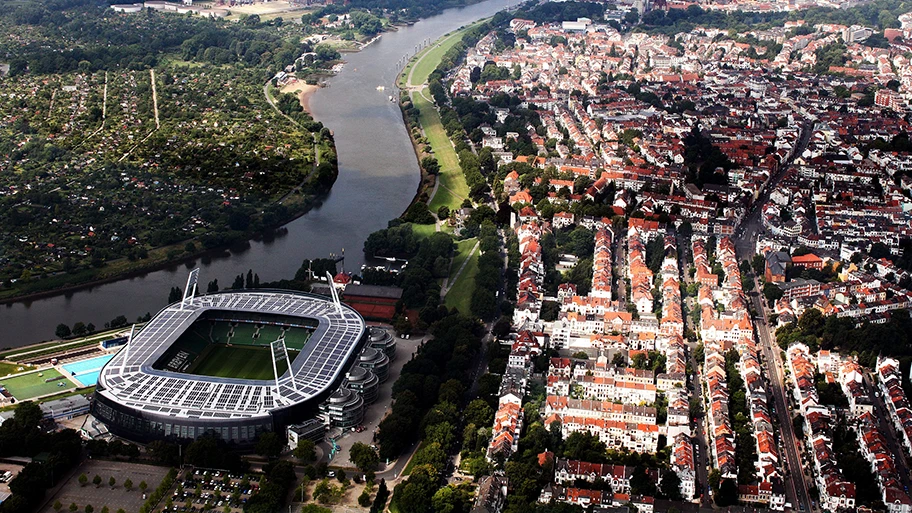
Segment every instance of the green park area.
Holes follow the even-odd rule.
[[[75,385],[55,369],[46,369],[41,371],[18,375],[0,380],[0,384],[4,387],[19,401],[26,400],[41,396],[55,393],[76,388]],[[63,386],[59,386],[62,382]]]
[[[476,24],[472,24],[459,30],[446,35],[438,41],[419,52],[416,58],[412,59],[404,70],[400,80],[400,85],[414,86],[415,87],[423,85],[427,82],[429,76],[439,64],[445,53],[460,41],[465,30]]]
[[[412,94],[414,106],[419,110],[419,120],[428,141],[440,166],[440,170],[437,176],[438,184],[434,195],[429,204],[430,211],[435,212],[442,206],[446,206],[452,210],[460,208],[464,199],[468,197],[469,189],[463,172],[459,164],[459,159],[451,142],[444,129],[438,113],[432,102],[425,98],[426,89],[419,93]]]
[[[445,36],[419,53],[405,68],[400,77],[400,86],[410,89],[412,101],[419,112],[419,121],[432,151],[440,166],[440,170],[437,176],[437,187],[428,205],[431,212],[435,213],[443,205],[452,210],[460,208],[464,199],[468,197],[469,189],[456,152],[443,127],[438,111],[429,97],[427,86],[428,77],[436,69],[446,52],[460,42],[466,30],[475,25],[473,24]]]
[[[480,253],[475,247],[477,240],[473,238],[458,242],[455,254],[450,268],[449,287],[445,299],[445,305],[450,308],[454,307],[464,314],[470,314],[471,297],[475,286],[475,278],[478,272],[478,261]]]

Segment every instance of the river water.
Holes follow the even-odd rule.
[[[231,252],[229,256],[179,266],[59,296],[0,306],[0,347],[15,347],[53,338],[57,323],[93,322],[99,328],[118,315],[126,315],[130,321],[147,312],[155,313],[166,305],[171,286],[184,286],[189,267],[201,266],[200,283],[204,290],[209,280],[218,279],[221,288],[229,287],[237,274],[253,269],[263,282],[291,278],[305,258],[322,258],[345,251],[345,269],[357,271],[363,262],[363,244],[369,233],[386,227],[387,221],[401,214],[414,196],[420,179],[419,168],[397,104],[388,100],[397,94],[393,89],[401,57],[413,55],[419,42],[436,39],[468,23],[490,16],[516,2],[512,0],[488,0],[465,8],[453,9],[395,32],[387,33],[361,52],[343,56],[346,63],[341,73],[329,80],[329,86],[316,92],[309,101],[315,118],[334,131],[339,163],[339,176],[329,196],[320,207],[287,225],[288,233],[269,242],[252,242],[245,250]]]

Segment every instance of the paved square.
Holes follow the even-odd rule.
[[[115,513],[121,507],[128,513],[137,513],[145,501],[139,487],[140,482],[145,481],[148,485],[147,494],[154,490],[168,472],[169,468],[133,463],[109,461],[87,460],[80,467],[73,476],[47,504],[40,513],[54,513],[53,504],[58,500],[63,506],[61,511],[69,513],[68,507],[74,502],[82,513],[86,504],[91,505],[96,513],[101,511],[103,506],[108,506],[111,513]],[[122,486],[127,477],[133,481],[133,489],[129,492]],[[85,473],[89,481],[84,487],[79,484],[78,476]],[[95,475],[102,477],[102,485],[97,487],[91,483]],[[117,483],[113,489],[108,484],[109,478],[113,476]]]

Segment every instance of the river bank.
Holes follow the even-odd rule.
[[[293,93],[297,94],[300,103],[305,112],[312,114],[309,106],[310,99],[317,90],[323,86],[319,85],[309,84],[303,81],[298,81],[294,83],[286,85],[279,90],[283,93]]]
[[[107,274],[111,271],[105,268],[84,270],[75,273],[49,277],[44,280],[52,280],[62,276],[67,280],[64,285],[56,286],[49,282],[50,288],[6,297],[0,296],[0,305],[6,305],[62,295],[66,295],[107,284],[138,277],[160,270],[178,268],[183,265],[189,266],[199,260],[204,261],[231,257],[233,250],[240,249],[241,244],[249,246],[251,241],[261,241],[280,237],[287,233],[286,225],[305,215],[321,202],[325,195],[315,197],[312,202],[306,202],[304,207],[278,223],[262,231],[254,232],[246,236],[218,246],[184,254],[177,257],[167,258],[169,252],[178,251],[185,253],[186,244],[200,242],[196,239],[190,239],[173,244],[151,249],[147,259],[131,262],[125,257],[109,263],[112,265],[129,265],[128,269]]]

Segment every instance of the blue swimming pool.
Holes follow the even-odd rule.
[[[86,386],[92,386],[96,384],[101,368],[114,357],[114,353],[86,360],[69,363],[61,366],[68,373]]]

